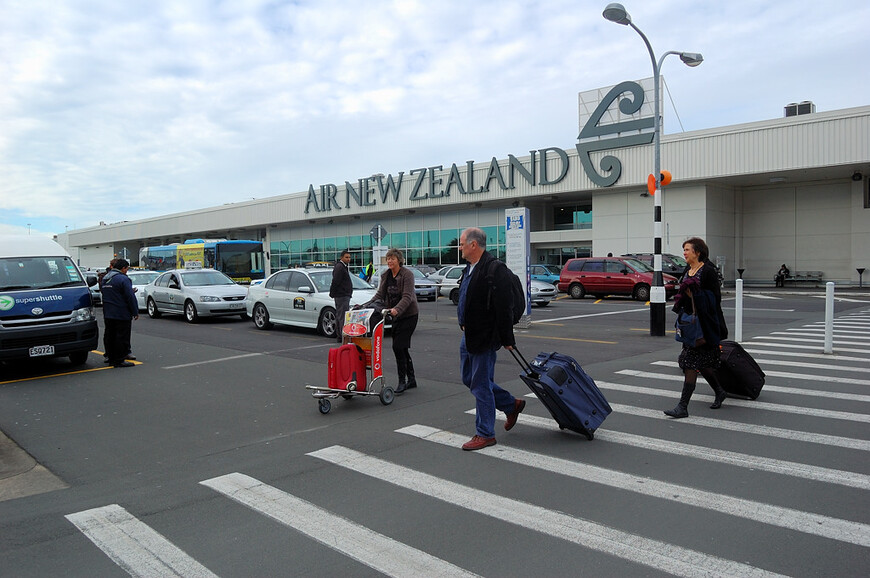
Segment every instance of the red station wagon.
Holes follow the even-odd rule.
[[[653,281],[653,268],[635,259],[610,257],[605,258],[591,257],[589,258],[575,258],[567,261],[561,272],[558,287],[559,291],[569,293],[572,298],[579,299],[588,294],[601,298],[607,295],[629,295],[640,301],[647,301],[650,297],[650,291]],[[663,281],[667,298],[671,298],[678,290],[677,278],[663,273]]]

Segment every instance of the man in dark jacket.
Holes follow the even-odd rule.
[[[345,314],[348,310],[350,305],[350,301],[353,291],[353,286],[348,265],[351,259],[350,251],[344,250],[334,265],[331,285],[329,294],[334,300],[336,312],[336,335],[338,341],[342,341],[341,334],[345,318]]]
[[[494,382],[494,371],[498,349],[503,346],[510,351],[515,344],[510,299],[511,292],[507,289],[510,285],[507,267],[486,251],[486,235],[480,228],[468,228],[460,235],[459,248],[463,256],[469,263],[462,275],[457,313],[460,326],[464,333],[460,345],[461,372],[463,381],[476,399],[476,435],[462,446],[462,450],[473,451],[497,444],[494,434],[496,408],[506,414],[505,430],[510,430],[516,423],[518,416],[524,409],[525,401],[516,398]]]
[[[106,353],[110,364],[114,367],[129,367],[135,365],[126,359],[130,348],[132,321],[138,319],[138,306],[131,282],[126,273],[129,268],[129,263],[124,259],[118,259],[113,262],[113,268],[103,277],[101,290],[103,299],[103,310],[104,316]]]

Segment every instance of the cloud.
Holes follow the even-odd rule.
[[[605,2],[478,0],[412,1],[408,0],[188,1],[115,2],[108,0],[31,1],[6,5],[0,24],[0,74],[5,79],[0,98],[0,187],[7,224],[21,228],[21,218],[56,229],[141,218],[247,199],[303,191],[311,183],[339,182],[371,174],[517,154],[545,146],[571,147],[577,135],[577,92],[652,75],[649,57],[641,39],[632,29],[605,21],[600,15]],[[669,58],[662,70],[686,131],[777,117],[788,102],[813,99],[821,111],[866,104],[870,79],[855,68],[856,57],[867,53],[861,26],[870,16],[867,3],[848,0],[712,3],[698,10],[687,0],[660,0],[626,5],[659,54],[671,49],[703,52],[705,63],[692,70]],[[669,132],[680,125],[666,97],[665,124]]]

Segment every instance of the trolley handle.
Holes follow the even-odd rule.
[[[535,371],[529,363],[524,357],[515,344],[512,349],[509,350],[514,358],[526,374],[528,376],[536,380],[540,375],[537,371]]]

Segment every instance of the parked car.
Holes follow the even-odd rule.
[[[588,293],[598,298],[613,294],[620,295],[629,295],[640,301],[647,301],[650,297],[650,291],[653,281],[653,273],[650,267],[638,260],[627,258],[604,258],[592,257],[570,259],[563,268],[558,286],[559,291],[570,293],[571,298],[580,299]],[[663,274],[666,298],[672,297],[677,291],[677,279],[671,275]]]
[[[142,288],[145,293],[146,307],[149,317],[156,319],[165,314],[182,314],[189,323],[196,323],[200,317],[213,316],[237,315],[247,319],[245,308],[246,287],[237,284],[222,272],[211,269],[174,269],[161,274],[153,281]]]
[[[414,267],[405,267],[413,273],[415,277],[415,292],[418,300],[424,299],[430,301],[436,301],[438,290],[438,283],[430,280],[420,271]],[[371,279],[370,283],[376,288],[379,286],[381,276],[388,268],[385,266],[376,270]]]
[[[535,305],[542,307],[549,305],[550,301],[557,296],[557,291],[555,286],[548,282],[531,279],[530,282],[530,302]],[[449,297],[454,304],[458,304],[459,300],[459,280],[465,268],[465,265],[451,266],[445,275],[444,280],[441,285],[440,292],[442,296]]]
[[[146,310],[147,306],[144,287],[156,279],[160,274],[160,272],[144,270],[128,270],[127,276],[129,277],[133,286],[137,300],[139,310]]]
[[[466,265],[449,265],[441,267],[436,271],[428,274],[427,278],[439,284],[442,281],[444,276],[448,271],[457,266],[463,267]]]
[[[89,290],[94,306],[102,306],[102,296],[100,290],[98,279],[98,273],[91,271],[84,271],[86,282],[89,286]]]
[[[329,337],[337,337],[336,313],[333,299],[329,295],[329,290],[332,279],[332,270],[326,268],[282,269],[268,277],[263,283],[249,286],[245,303],[245,309],[257,328],[263,330],[271,328],[275,324],[297,326],[317,329],[319,333]],[[358,277],[351,276],[353,287],[353,294],[350,302],[351,306],[365,303],[374,297],[375,289],[368,283]]]
[[[662,253],[662,272],[679,278],[684,271],[687,264],[683,257],[677,255]],[[652,269],[654,260],[654,253],[633,253],[621,256],[627,258],[632,258],[642,262],[647,265]]]
[[[536,280],[543,281],[554,285],[558,284],[560,277],[560,267],[555,265],[536,265],[530,265],[530,275],[531,279]]]
[[[437,271],[436,267],[429,265],[412,265],[411,267],[415,268],[419,270],[428,277],[431,274]]]
[[[444,268],[437,273],[440,275],[439,288],[439,293],[441,296],[448,297],[452,300],[454,304],[458,303],[459,297],[459,287],[458,282],[466,266],[464,265],[455,265]]]

